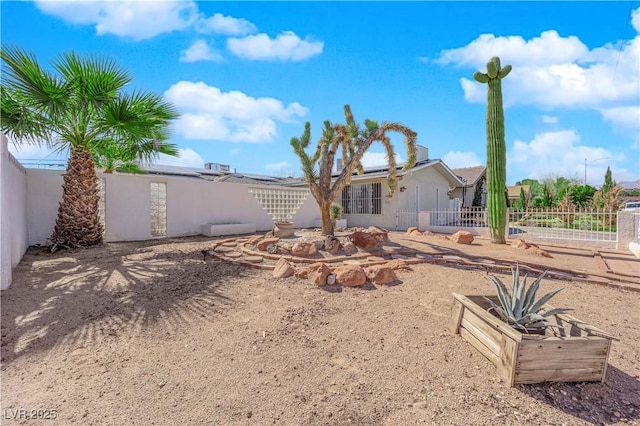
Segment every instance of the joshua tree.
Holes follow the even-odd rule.
[[[309,156],[305,150],[310,144],[310,123],[306,122],[304,132],[300,138],[294,137],[290,142],[295,152],[300,158],[305,179],[309,185],[310,189],[320,208],[321,214],[323,235],[334,235],[334,228],[330,213],[331,205],[343,188],[350,183],[351,176],[355,170],[363,174],[363,169],[360,162],[364,154],[374,142],[379,141],[385,147],[389,168],[387,179],[391,196],[397,188],[395,153],[387,133],[391,131],[402,133],[405,137],[405,144],[408,156],[402,170],[406,171],[416,164],[416,132],[401,124],[384,122],[380,126],[377,121],[365,120],[363,129],[355,122],[349,105],[344,105],[346,124],[333,124],[328,121],[324,121],[324,128],[314,154]],[[332,180],[332,170],[336,153],[341,148],[342,162],[343,167],[338,177]],[[315,168],[319,163],[319,171]]]
[[[93,57],[81,57],[73,53],[63,54],[53,62],[53,72],[42,68],[34,56],[19,49],[2,47],[0,54],[3,64],[3,74],[0,99],[1,113],[1,129],[16,143],[41,144],[56,150],[70,152],[66,172],[63,177],[63,194],[54,231],[51,238],[52,248],[95,245],[102,241],[102,231],[98,214],[98,194],[94,155],[108,151],[107,141],[132,152],[137,156],[152,156],[156,151],[157,144],[168,138],[166,129],[170,121],[178,116],[175,108],[155,94],[140,92],[123,93],[123,88],[132,81],[128,73],[110,61]]]
[[[487,203],[490,234],[492,243],[505,244],[506,202],[504,193],[506,185],[506,151],[501,80],[507,76],[512,69],[511,64],[501,68],[499,57],[492,57],[487,64],[487,73],[476,72],[472,75],[476,81],[488,84],[487,112],[486,121],[487,143],[487,162],[488,198]]]

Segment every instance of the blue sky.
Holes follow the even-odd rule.
[[[640,2],[229,2],[153,1],[109,2],[1,2],[2,43],[16,45],[35,53],[40,63],[47,63],[61,52],[73,50],[112,58],[134,75],[134,87],[161,93],[183,113],[173,126],[173,141],[181,148],[181,158],[160,158],[162,164],[202,166],[204,162],[218,162],[243,172],[281,176],[300,175],[299,162],[288,141],[302,132],[305,121],[310,121],[314,141],[319,138],[323,120],[343,121],[343,105],[350,104],[357,120],[399,121],[418,132],[418,143],[429,148],[431,158],[441,158],[452,168],[486,164],[485,113],[486,86],[473,82],[472,72],[485,69],[488,58],[497,55],[514,69],[504,81],[508,184],[524,179],[564,176],[584,180],[586,158],[588,184],[601,185],[607,165],[618,182],[640,180]],[[55,157],[35,147],[10,148],[18,159]],[[382,146],[374,145],[364,160],[365,167],[385,163]],[[392,137],[400,162],[407,157],[400,137]]]

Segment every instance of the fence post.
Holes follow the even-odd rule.
[[[418,227],[421,232],[423,232],[429,228],[431,224],[430,220],[430,216],[431,212],[429,211],[420,211],[418,214]]]

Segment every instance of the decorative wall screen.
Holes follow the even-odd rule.
[[[341,197],[341,202],[343,209],[343,213],[352,215],[365,214],[382,215],[382,190],[381,183],[352,184],[345,187],[342,192]]]
[[[275,188],[271,189],[263,188],[250,188],[249,191],[260,203],[276,223],[283,222],[290,222],[295,213],[303,203],[309,194],[308,190],[283,189]]]
[[[150,184],[151,206],[151,237],[165,237],[167,230],[167,220],[166,197],[166,183],[162,182],[153,182]]]

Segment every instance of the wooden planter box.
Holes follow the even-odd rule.
[[[496,366],[500,377],[509,386],[516,384],[549,382],[598,381],[604,382],[611,342],[616,338],[567,314],[557,314],[548,321],[563,328],[547,328],[544,335],[526,334],[514,329],[503,321],[487,311],[489,304],[482,296],[464,296],[453,292],[454,298],[452,332],[460,335],[478,350]],[[497,301],[497,297],[489,297],[493,301]],[[552,308],[547,305],[546,309]]]

